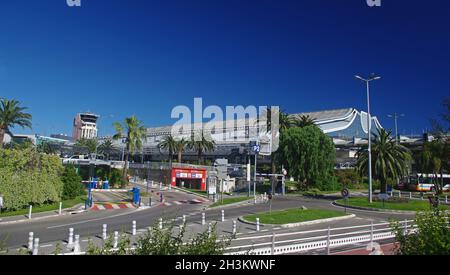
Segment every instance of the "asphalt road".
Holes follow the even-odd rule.
[[[97,211],[88,211],[83,213],[15,224],[0,225],[0,240],[6,240],[6,246],[10,248],[18,248],[26,245],[29,231],[34,232],[35,237],[40,237],[40,244],[59,242],[63,240],[67,240],[69,228],[73,226],[74,232],[84,239],[101,234],[102,224],[107,224],[109,233],[115,231],[130,232],[132,220],[136,220],[138,229],[146,228],[155,225],[161,216],[165,221],[171,219],[178,218],[177,223],[181,223],[181,216],[186,214],[187,229],[190,234],[206,230],[208,225],[201,225],[201,213],[205,211],[207,223],[216,221],[219,234],[229,235],[232,230],[232,221],[243,215],[269,211],[269,204],[256,204],[251,203],[246,205],[225,207],[225,222],[221,222],[221,209],[204,209],[207,205],[192,203],[178,205],[172,202],[171,206],[155,206],[148,209],[128,209]],[[415,215],[407,214],[399,214],[347,209],[347,213],[355,214],[355,218],[327,223],[303,226],[289,229],[284,229],[277,226],[262,226],[260,232],[255,232],[255,226],[238,222],[237,229],[238,233],[237,239],[232,241],[231,246],[236,247],[252,244],[256,246],[271,241],[267,238],[273,231],[277,234],[296,233],[292,235],[287,234],[282,237],[277,237],[277,241],[286,241],[286,243],[295,243],[296,239],[323,235],[323,232],[309,232],[330,227],[345,227],[370,224],[371,220],[375,223],[386,222],[392,219],[398,220],[413,219]],[[329,209],[344,211],[342,208],[331,205],[332,200],[288,196],[284,197],[275,196],[272,202],[272,210],[279,210],[304,206],[308,208]],[[173,191],[162,191],[167,202],[186,200],[191,200],[197,197],[192,195],[172,190]],[[339,233],[351,232],[355,229],[348,229]]]

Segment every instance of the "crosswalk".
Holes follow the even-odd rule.
[[[207,200],[205,199],[193,199],[189,200],[173,201],[167,202],[163,202],[158,206],[171,206],[175,205],[190,204],[201,204],[207,202]]]
[[[108,210],[117,209],[123,209],[132,208],[136,208],[133,204],[129,203],[104,203],[100,204],[94,204],[92,208],[89,210],[94,211]]]

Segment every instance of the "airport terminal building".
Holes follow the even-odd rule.
[[[367,113],[353,108],[348,108],[344,109],[329,110],[305,113],[291,114],[292,117],[308,116],[312,118],[321,130],[332,138],[337,150],[337,158],[338,165],[350,165],[354,160],[354,155],[361,145],[367,144]],[[214,152],[203,152],[204,158],[213,161],[219,158],[227,158],[230,163],[246,163],[247,157],[249,153],[249,145],[248,140],[270,140],[272,135],[260,133],[256,119],[247,119],[244,123],[239,123],[235,121],[220,121],[210,124],[211,130],[211,136],[216,144]],[[136,152],[137,157],[136,162],[140,159],[144,161],[156,161],[167,160],[168,156],[168,152],[160,149],[158,145],[164,137],[171,134],[172,126],[166,126],[164,127],[153,127],[147,129],[147,138],[142,152]],[[192,125],[186,127],[180,127],[179,132],[181,137],[189,138],[193,134]],[[197,156],[197,152],[186,150],[183,154],[183,161],[196,160]],[[382,128],[382,127],[376,116],[372,116],[372,132],[376,132],[376,128]],[[120,141],[116,141],[116,145],[122,149],[124,145]],[[262,157],[262,159],[270,159],[267,157]]]

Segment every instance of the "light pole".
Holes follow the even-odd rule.
[[[398,126],[397,121],[399,117],[403,117],[406,115],[402,114],[398,115],[399,114],[395,113],[392,115],[387,115],[389,116],[387,117],[394,118],[395,124],[395,131],[396,137],[395,135],[396,139],[394,140],[396,140],[396,144],[399,144],[398,133]]]
[[[361,76],[355,75],[355,78],[363,81],[366,83],[367,95],[367,104],[368,108],[367,117],[368,142],[368,161],[369,187],[369,202],[372,203],[372,169],[371,148],[371,125],[370,104],[370,92],[369,83],[370,81],[382,79],[378,76],[372,73],[370,77],[367,79],[362,78]]]

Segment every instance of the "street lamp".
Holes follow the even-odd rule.
[[[372,203],[372,169],[371,148],[371,125],[370,104],[370,93],[369,82],[381,79],[381,77],[377,76],[376,75],[372,73],[368,79],[366,79],[360,76],[356,75],[355,74],[355,78],[360,80],[366,83],[367,95],[367,104],[368,108],[367,117],[368,141],[368,157],[369,161],[368,165],[369,183],[369,202]]]
[[[395,113],[392,115],[388,115],[388,117],[393,118],[394,118],[395,124],[396,143],[397,145],[399,143],[398,136],[399,138],[398,133],[398,127],[397,120],[399,117],[403,117],[406,115],[402,114],[398,115],[399,114]]]

